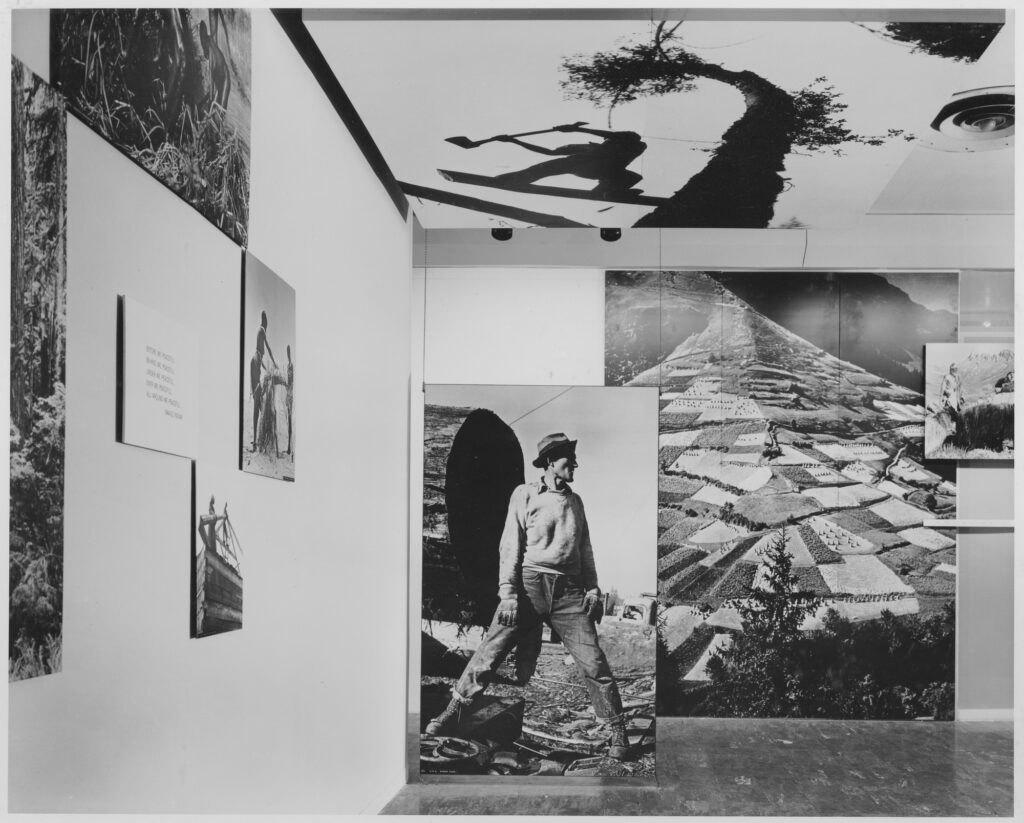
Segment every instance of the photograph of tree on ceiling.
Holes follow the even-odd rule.
[[[385,73],[355,72],[346,87],[425,225],[432,227],[583,227],[840,228],[869,210],[890,177],[930,129],[937,105],[999,34],[1000,24],[952,23],[725,21],[664,19],[567,21],[538,28],[523,20],[394,22],[385,45],[372,23],[352,24],[338,40],[354,67],[367,52],[386,49],[397,65]],[[457,64],[429,59],[425,45],[442,54],[448,43],[464,57]],[[403,78],[402,89],[395,94],[393,71]],[[471,64],[487,70],[464,71]]]

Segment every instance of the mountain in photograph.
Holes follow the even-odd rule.
[[[660,386],[659,439],[659,711],[669,715],[866,717],[950,716],[953,690],[953,642],[956,572],[955,531],[924,525],[927,521],[955,516],[956,486],[923,459],[924,409],[922,394],[834,355],[757,310],[721,277],[701,272],[667,272],[660,279],[661,306],[706,317],[703,329],[692,323],[690,333],[624,384]],[[633,317],[630,290],[637,281],[635,306],[650,307],[653,285],[649,279],[622,277],[608,279],[609,311],[617,318]],[[912,666],[892,656],[901,643],[914,650]],[[837,304],[833,287],[822,312]]]
[[[865,273],[775,272],[758,275],[722,272],[713,274],[714,279],[767,317],[784,324],[790,330],[832,354],[894,383],[915,391],[923,391],[923,341],[956,342],[959,319],[953,311],[929,309],[912,300],[907,293],[880,275]],[[937,273],[932,275],[936,289],[956,295],[958,290],[957,274]],[[838,335],[834,324],[821,333],[822,307],[828,307],[839,321]],[[810,306],[808,311],[794,311],[794,302]]]

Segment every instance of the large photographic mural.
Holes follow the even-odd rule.
[[[659,712],[671,715],[859,717],[872,718],[951,717],[953,703],[956,546],[954,530],[926,526],[924,522],[956,516],[956,486],[952,464],[924,461],[924,344],[957,340],[958,276],[951,274],[665,272],[608,272],[606,283],[606,383],[659,388]]]
[[[521,226],[839,228],[867,212],[917,140],[926,137],[937,110],[999,32],[999,24],[856,22],[849,21],[617,20],[432,19],[345,22],[345,26],[313,26],[337,74],[426,228]],[[370,59],[380,70],[362,70]]]

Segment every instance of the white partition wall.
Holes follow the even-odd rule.
[[[400,490],[407,486],[407,419],[411,234],[319,86],[269,10],[252,12],[253,98],[250,250],[296,289],[297,377],[295,434],[299,478],[294,484],[245,475],[229,505],[240,526],[245,515],[245,614],[243,630],[198,640],[189,640],[190,461],[115,443],[115,355],[117,294],[127,294],[192,328],[200,343],[200,460],[237,470],[240,366],[241,250],[199,214],[74,118],[69,117],[68,254],[68,407],[63,672],[9,686],[9,809],[16,812],[285,813],[356,813],[376,810],[403,782],[406,527]],[[46,77],[45,12],[15,12],[14,54]]]

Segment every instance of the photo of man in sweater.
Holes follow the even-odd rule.
[[[656,747],[654,723],[656,634],[658,391],[647,387],[438,384],[425,387],[419,673],[420,769],[423,773],[654,777]]]
[[[545,620],[555,630],[584,678],[597,718],[607,721],[611,732],[608,756],[619,760],[627,757],[628,749],[619,690],[599,641],[595,625],[603,616],[603,605],[583,501],[569,486],[577,469],[576,442],[562,433],[552,433],[541,439],[533,466],[544,471],[540,480],[520,485],[513,491],[500,544],[499,605],[485,638],[472,657],[452,693],[452,699],[447,708],[427,725],[426,734],[437,735],[457,732],[461,715],[484,690],[511,649],[524,640],[530,643],[539,638],[540,623]]]

